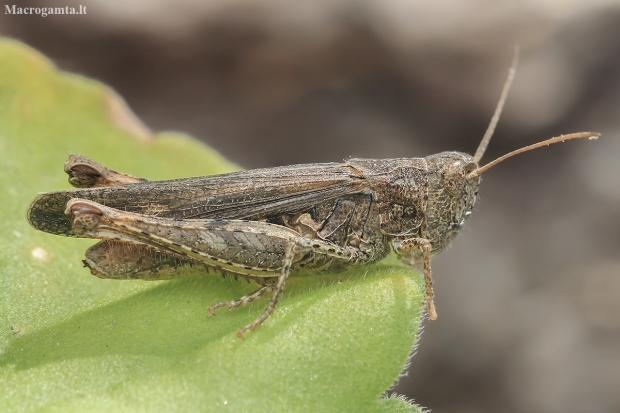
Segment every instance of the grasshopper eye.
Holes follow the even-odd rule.
[[[469,162],[465,168],[465,177],[467,181],[468,182],[472,182],[475,177],[475,172],[478,168],[478,165],[474,162]]]

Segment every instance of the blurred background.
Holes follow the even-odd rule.
[[[394,390],[437,412],[620,412],[620,123],[620,0],[467,1],[341,0],[303,2],[246,0],[64,1],[20,1],[17,6],[87,6],[87,15],[39,17],[0,14],[0,34],[24,41],[50,57],[60,68],[101,80],[115,88],[150,129],[183,131],[207,143],[246,169],[297,163],[339,161],[349,157],[418,157],[446,150],[474,152],[496,105],[516,42],[522,52],[517,76],[501,120],[483,163],[524,145],[564,133],[595,129],[604,135],[597,142],[576,141],[521,155],[485,173],[477,209],[450,248],[433,261],[439,320],[427,324],[407,374]]]

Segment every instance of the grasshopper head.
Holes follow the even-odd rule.
[[[518,47],[515,47],[512,61],[507,78],[491,121],[474,156],[458,152],[445,152],[425,158],[427,162],[429,174],[427,215],[425,224],[421,229],[421,235],[432,243],[434,253],[441,252],[456,235],[471,213],[476,199],[480,182],[480,176],[478,164],[484,153],[493,134],[503,108],[509,90],[515,75],[518,58]]]
[[[509,73],[493,116],[485,134],[482,139],[474,156],[458,152],[445,152],[425,158],[428,166],[428,198],[425,220],[420,230],[421,236],[432,242],[434,254],[444,249],[456,235],[471,213],[476,199],[480,183],[481,174],[504,160],[521,153],[555,143],[578,138],[596,139],[601,134],[594,132],[584,132],[574,133],[553,138],[513,151],[481,167],[479,165],[497,124],[515,73],[518,57],[518,47],[516,47]]]
[[[421,236],[432,242],[434,254],[443,250],[456,235],[471,213],[478,193],[482,173],[506,159],[515,155],[555,143],[582,138],[596,139],[600,134],[596,132],[578,132],[549,139],[511,152],[483,166],[478,166],[478,162],[483,153],[479,151],[475,156],[457,152],[446,152],[425,157],[428,167],[428,198],[426,211],[426,219],[421,229]]]
[[[421,235],[432,243],[434,254],[444,249],[460,230],[470,215],[477,197],[480,181],[480,176],[471,173],[479,168],[473,157],[467,154],[458,152],[445,152],[425,157],[428,165],[428,203],[425,223],[421,229]]]

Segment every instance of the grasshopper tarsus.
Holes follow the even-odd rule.
[[[209,315],[213,314],[216,309],[223,307],[229,307],[229,310],[233,310],[240,306],[246,306],[257,299],[261,298],[264,294],[272,289],[272,285],[262,285],[260,288],[251,293],[245,295],[237,299],[233,300],[219,302],[211,306],[208,311]]]
[[[434,305],[434,300],[428,300],[428,297],[426,300],[427,309],[427,313],[430,320],[432,321],[436,320],[438,316],[436,310],[435,303]]]

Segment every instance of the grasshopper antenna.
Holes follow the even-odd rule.
[[[496,159],[483,166],[478,168],[467,174],[467,178],[469,179],[477,177],[487,170],[501,162],[515,155],[545,146],[547,146],[556,143],[574,139],[587,138],[591,140],[596,139],[601,135],[597,132],[578,132],[566,135],[562,135],[534,144],[522,148],[511,152]]]
[[[516,72],[519,54],[519,48],[516,44],[514,51],[512,60],[508,75],[501,93],[499,101],[489,125],[474,155],[473,159],[476,164],[481,160],[492,136],[502,111]],[[484,172],[502,161],[518,154],[552,144],[573,139],[583,138],[596,139],[600,136],[600,133],[594,132],[578,132],[553,138],[515,150],[485,165],[474,170],[467,174],[467,179],[472,179],[479,176]]]
[[[519,49],[518,45],[515,45],[512,61],[509,69],[508,76],[503,87],[502,92],[494,113],[487,129],[474,155],[474,161],[477,165],[483,156],[485,151],[494,132],[496,126],[498,122],[515,75],[519,57]]]

